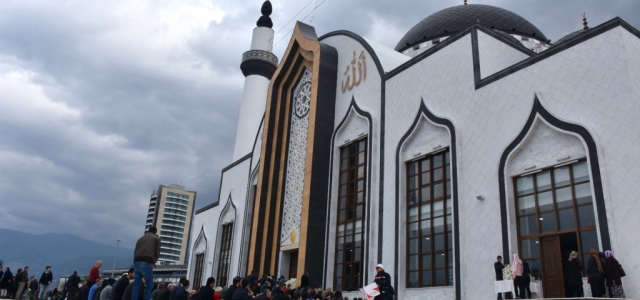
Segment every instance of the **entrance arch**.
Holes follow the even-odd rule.
[[[604,249],[611,249],[597,149],[594,139],[584,127],[563,121],[550,114],[536,97],[531,113],[522,131],[503,153],[500,162],[499,173],[503,252],[506,264],[510,262],[511,253],[520,253],[523,258],[531,260],[532,275],[541,277],[545,297],[564,297],[563,268],[556,268],[568,259],[568,251],[577,250],[584,254],[591,248]]]

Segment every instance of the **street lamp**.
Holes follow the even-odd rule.
[[[116,262],[118,251],[120,239],[117,239],[117,243],[116,252],[114,257],[114,261],[113,265],[111,278],[114,278],[114,275]]]

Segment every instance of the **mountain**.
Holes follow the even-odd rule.
[[[101,260],[103,264],[101,270],[112,269],[117,246],[104,245],[81,237],[68,234],[50,234],[36,235],[13,230],[4,229],[0,228],[0,258],[3,262],[5,268],[10,267],[14,275],[18,268],[30,267],[29,275],[39,277],[47,265],[51,265],[55,280],[61,276],[68,276],[76,269],[79,275],[86,275],[97,260]],[[118,247],[117,267],[125,267],[131,265],[133,261],[133,249]]]

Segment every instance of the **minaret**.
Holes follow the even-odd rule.
[[[233,159],[235,161],[250,153],[252,149],[262,119],[264,115],[269,83],[278,65],[278,59],[272,52],[274,32],[272,28],[273,24],[270,16],[272,12],[272,6],[269,0],[264,2],[261,10],[262,16],[258,19],[256,29],[254,27],[250,51],[243,53],[240,67],[245,77],[243,93],[238,122]]]

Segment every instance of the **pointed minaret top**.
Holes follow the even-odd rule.
[[[584,27],[583,29],[585,30],[589,29],[587,20],[586,15],[587,14],[583,13],[583,20],[582,18]]]
[[[270,16],[272,12],[272,6],[269,0],[266,0],[263,4],[261,11],[262,15],[256,23],[258,27],[265,27],[272,28],[273,24],[271,19]]]

